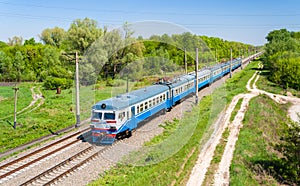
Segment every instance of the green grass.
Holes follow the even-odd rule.
[[[55,90],[41,90],[45,98],[45,102],[42,106],[31,112],[26,111],[23,113],[17,115],[17,128],[15,131],[12,126],[13,120],[13,94],[7,92],[9,91],[13,92],[11,87],[0,87],[0,97],[6,97],[6,100],[2,100],[0,105],[1,117],[8,115],[9,117],[3,120],[0,120],[0,134],[1,138],[0,147],[0,152],[2,152],[40,137],[50,134],[50,130],[55,131],[75,124],[75,93],[73,89],[64,90],[58,95]],[[91,107],[96,101],[110,97],[112,92],[110,87],[104,87],[102,91],[95,90],[91,87],[81,87],[80,91],[81,120],[87,119],[90,115]],[[18,112],[29,105],[32,100],[30,89],[30,87],[39,85],[41,84],[23,83],[17,86],[21,88],[18,94]]]
[[[161,134],[155,137],[145,146],[124,159],[125,164],[120,163],[115,167],[101,175],[97,181],[90,183],[90,185],[169,185],[174,182],[176,186],[185,184],[196,161],[201,147],[209,137],[212,132],[211,126],[217,118],[219,114],[228,104],[235,95],[247,92],[245,87],[248,80],[253,74],[258,64],[254,62],[249,64],[244,70],[237,73],[222,86],[214,91],[213,94],[205,97],[200,101],[199,105],[194,107],[192,112],[186,113],[183,119],[170,122],[168,122],[162,126],[167,129]],[[185,158],[190,157],[189,160]]]
[[[300,91],[295,89],[289,88],[286,90],[282,87],[272,82],[268,79],[269,73],[270,73],[269,70],[264,69],[262,70],[261,71],[260,78],[258,80],[256,84],[258,89],[264,90],[268,92],[277,94],[286,95],[286,91],[287,91],[300,98]]]
[[[13,116],[14,112],[14,89],[13,91],[14,86],[0,86],[0,121],[10,116]],[[30,90],[31,86],[34,86],[34,84],[26,83],[22,83],[16,86],[19,88],[19,89],[17,93],[17,110],[21,110],[29,105],[30,103],[33,99],[31,95],[31,91]]]
[[[235,106],[235,107],[232,112],[231,114],[230,121],[231,123],[233,121],[236,115],[240,108],[243,101],[243,100],[244,99],[240,98]]]
[[[276,164],[278,153],[274,148],[274,144],[279,143],[282,129],[285,122],[288,122],[287,113],[288,105],[280,105],[272,101],[271,99],[264,95],[253,98],[250,102],[249,107],[246,113],[244,121],[244,126],[241,130],[239,136],[239,140],[237,141],[233,159],[230,169],[230,185],[278,185],[279,183],[272,175],[272,170]]]
[[[180,123],[178,119],[174,119],[172,122],[168,121],[163,124],[160,125],[164,130],[162,134],[160,135],[158,135],[151,139],[151,141],[145,143],[144,145],[147,146],[155,145],[160,143],[167,139],[178,127]]]

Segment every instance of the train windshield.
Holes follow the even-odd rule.
[[[102,114],[103,116],[102,112],[93,112],[92,117],[92,119],[100,119],[101,121],[102,117]]]
[[[115,120],[115,113],[104,113],[104,120]]]

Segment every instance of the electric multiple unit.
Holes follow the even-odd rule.
[[[171,110],[179,101],[196,92],[196,77],[195,72],[192,73],[186,74],[176,78],[169,82],[163,81],[147,87],[113,97],[99,102],[93,105],[92,109],[91,124],[90,123],[93,143],[108,144],[112,144],[117,139],[131,136],[132,130],[136,129],[139,123],[161,111]],[[198,89],[208,85],[226,74],[230,73],[230,67],[232,71],[240,66],[243,61],[239,58],[232,61],[230,66],[230,62],[219,64],[209,68],[203,69],[197,72],[198,74]]]

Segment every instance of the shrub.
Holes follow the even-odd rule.
[[[64,78],[52,77],[48,77],[44,82],[43,87],[44,85],[45,89],[53,90],[59,88],[63,89],[67,89],[71,87],[73,82],[72,81],[72,80]]]

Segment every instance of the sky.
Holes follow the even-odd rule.
[[[49,28],[60,27],[68,30],[72,22],[76,19],[80,19],[89,18],[97,21],[100,28],[106,27],[110,29],[119,28],[126,22],[133,24],[137,35],[147,36],[153,34],[160,34],[165,33],[170,34],[188,31],[194,34],[221,38],[225,40],[241,42],[258,46],[267,43],[265,38],[270,31],[285,28],[291,31],[300,31],[300,0],[206,0],[153,0],[149,1],[141,0],[56,0],[0,0],[0,41],[7,42],[9,37],[20,36],[25,40],[34,37],[36,41],[40,41],[39,36],[45,28]]]

